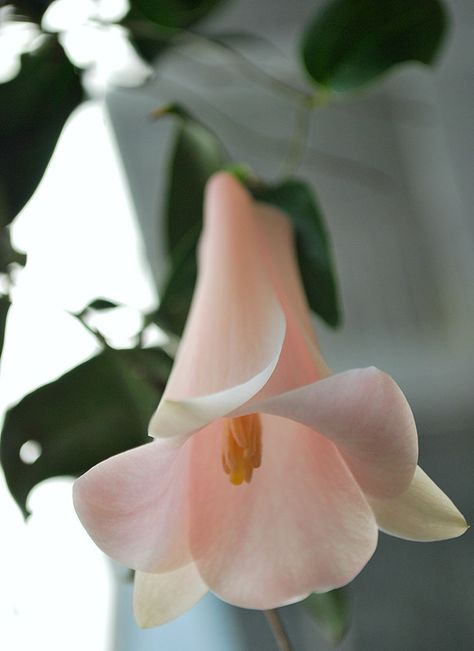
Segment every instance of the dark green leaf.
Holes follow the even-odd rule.
[[[18,13],[23,16],[30,19],[34,22],[40,24],[45,11],[54,0],[14,0],[13,3]]]
[[[112,309],[118,307],[118,304],[107,299],[96,299],[89,304],[86,309],[90,309],[99,311],[108,309]]]
[[[120,21],[120,25],[126,29],[128,33],[129,39],[139,54],[145,61],[152,62],[165,50],[169,43],[173,35],[165,31],[163,32],[156,24],[150,21],[135,7],[131,6],[125,17]]]
[[[179,28],[188,26],[198,21],[203,18],[224,1],[222,0],[130,0],[132,9],[137,10],[143,14],[147,19],[159,25],[174,28]]]
[[[310,615],[318,624],[328,639],[334,643],[340,642],[346,634],[350,625],[351,616],[350,609],[350,601],[347,592],[342,588],[322,594],[312,594],[307,599],[302,602]]]
[[[176,105],[169,105],[155,112],[155,117],[170,114],[179,119],[175,142],[171,156],[166,212],[168,239],[168,248],[170,253],[168,277],[162,289],[159,309],[152,317],[162,328],[176,335],[181,335],[189,308],[196,278],[196,248],[202,226],[203,203],[205,186],[209,177],[223,166],[225,159],[221,144],[213,134],[195,120],[182,108]]]
[[[0,85],[0,193],[2,200],[2,218],[5,224],[9,223],[17,214],[32,194],[40,180],[52,153],[64,123],[70,113],[83,99],[83,91],[79,77],[56,39],[50,35],[38,50],[22,55],[20,73],[13,79]]]
[[[433,63],[444,36],[447,24],[445,12],[440,0],[330,0],[318,12],[304,35],[302,46],[303,61],[309,75],[319,84],[335,91],[352,91],[372,81],[391,70],[397,64],[414,61],[428,65]]]
[[[10,306],[10,302],[7,296],[0,295],[0,358],[3,350],[4,341],[4,337],[6,321],[8,313]]]
[[[67,475],[77,476],[105,458],[145,442],[148,422],[159,400],[171,366],[168,356],[159,349],[112,350],[108,349],[72,370],[53,382],[36,390],[7,412],[2,432],[0,453],[3,468],[10,491],[25,515],[27,515],[26,500],[31,489],[41,481],[52,476]],[[21,460],[20,449],[29,440],[41,445],[41,455],[34,463],[28,464]]]
[[[185,111],[177,106],[172,106],[167,110],[176,116],[179,121],[170,163],[169,179],[166,214],[168,237],[168,245],[171,252],[181,242],[188,232],[201,226],[204,194],[204,189],[208,178],[222,166],[225,160],[224,152],[220,143],[210,131],[187,115]]]
[[[317,314],[331,326],[335,327],[340,324],[341,318],[332,252],[322,213],[312,190],[307,184],[301,181],[289,179],[276,186],[268,186],[254,190],[254,194],[257,199],[275,205],[289,216],[294,226],[300,271],[310,307]]]
[[[11,243],[9,228],[0,228],[0,273],[6,273],[10,265],[14,263],[24,266],[26,262],[26,255],[15,250]]]
[[[158,310],[149,317],[163,329],[177,336],[182,335],[189,310],[196,280],[197,273],[196,250],[200,231],[199,227],[190,230],[175,249],[171,258],[170,271],[162,291],[160,304]]]

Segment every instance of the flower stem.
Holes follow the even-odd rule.
[[[280,651],[292,651],[292,648],[290,642],[277,611],[278,610],[273,609],[263,611],[263,612],[271,629],[279,650]]]

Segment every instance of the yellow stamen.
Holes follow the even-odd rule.
[[[261,437],[261,424],[260,417],[256,414],[252,414],[225,420],[222,444],[222,465],[232,484],[239,485],[245,482],[250,483],[254,470],[261,465],[262,448]]]

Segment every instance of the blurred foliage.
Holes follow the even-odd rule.
[[[440,0],[330,0],[318,11],[305,33],[302,44],[302,52],[304,64],[311,78],[319,84],[336,91],[352,91],[375,80],[398,64],[416,61],[427,65],[433,62],[443,39],[446,28],[446,16]]]
[[[10,239],[10,231],[8,226],[4,227],[0,226],[0,274],[4,275],[8,286],[11,281],[10,274],[12,265],[15,264],[22,266],[26,263],[26,255],[15,250]],[[0,359],[3,351],[4,339],[7,316],[11,304],[8,292],[4,295],[0,294]]]
[[[157,25],[174,28],[186,27],[191,25],[202,19],[225,0],[130,0],[130,4],[135,13],[139,12],[146,18]]]
[[[31,20],[33,22],[40,24],[43,16],[47,8],[52,4],[54,0],[14,0],[13,3],[19,15]]]
[[[180,242],[174,249],[169,258],[169,271],[160,295],[160,303],[158,309],[147,318],[152,321],[169,333],[179,337],[182,335],[191,303],[197,276],[197,249],[200,232],[200,224],[197,224]]]
[[[26,262],[26,255],[15,250],[11,242],[9,227],[0,228],[0,273],[7,273],[11,264],[15,263],[24,266]]]
[[[329,326],[336,327],[341,323],[341,309],[339,303],[334,265],[331,247],[323,216],[315,196],[310,186],[301,180],[289,179],[277,185],[271,186],[258,186],[254,191],[254,195],[258,200],[275,205],[290,217],[295,232],[299,266],[310,308],[324,320]]]
[[[155,115],[172,115],[177,121],[175,139],[170,159],[165,215],[169,255],[169,273],[160,294],[161,298],[160,305],[153,318],[165,330],[179,336],[182,332],[189,308],[196,278],[196,249],[202,225],[204,190],[206,183],[210,176],[222,167],[226,159],[222,146],[216,137],[182,108],[176,104],[159,110]]]
[[[37,50],[21,55],[21,72],[13,79],[0,85],[0,193],[3,224],[9,223],[21,209],[30,197],[41,179],[65,122],[70,113],[83,99],[83,92],[80,78],[55,37],[48,36]]]
[[[120,306],[114,302],[107,299],[100,298],[94,300],[90,303],[87,306],[83,312],[90,310],[102,311],[104,310],[113,309]]]
[[[120,22],[128,31],[130,40],[140,55],[148,62],[152,62],[166,49],[174,35],[179,34],[181,29],[189,28],[227,0],[130,0],[130,10]]]
[[[349,595],[346,588],[341,588],[322,594],[313,594],[303,601],[303,605],[310,616],[316,621],[323,633],[332,643],[336,644],[342,641],[349,628],[351,619],[351,612]]]
[[[175,105],[168,107],[166,114],[175,116],[177,123],[174,145],[171,152],[168,176],[168,184],[166,204],[166,223],[168,247],[171,253],[196,225],[201,225],[203,208],[204,190],[206,183],[210,176],[222,167],[226,159],[222,145],[209,129],[203,126],[181,107]]]
[[[52,476],[70,475],[78,476],[97,463],[113,455],[145,442],[149,419],[160,398],[171,367],[171,359],[161,349],[138,349],[122,350],[106,349],[95,357],[83,363],[56,380],[34,391],[7,412],[1,436],[0,456],[8,487],[24,514],[28,515],[26,503],[29,492],[36,484]],[[20,456],[21,447],[30,440],[41,445],[41,453],[38,459],[30,464],[23,462]]]
[[[10,306],[10,301],[8,297],[0,294],[0,357],[3,350],[4,341],[4,337],[6,322],[7,317]]]

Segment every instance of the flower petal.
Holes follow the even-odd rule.
[[[194,562],[173,571],[161,574],[136,572],[134,582],[133,608],[136,621],[141,628],[148,628],[158,626],[166,623],[184,613],[193,606],[207,593],[208,589],[202,580],[194,564]]]
[[[460,536],[467,530],[468,526],[463,516],[447,496],[428,476],[418,465],[413,479],[408,489],[396,498],[384,500],[368,499],[374,512],[379,528],[386,533],[409,540],[424,542],[449,539]]]
[[[214,423],[196,434],[191,440],[193,461],[190,472],[190,490],[191,510],[190,547],[199,572],[211,591],[227,602],[243,607],[267,609],[298,601],[314,591],[325,591],[349,582],[369,560],[376,546],[377,528],[371,509],[333,444],[321,436],[297,423],[270,416],[262,416],[263,464],[254,471],[251,483],[238,486],[232,485],[221,464],[221,422]]]
[[[213,177],[207,187],[205,210],[205,224],[201,244],[198,282],[187,324],[164,398],[150,424],[150,435],[156,437],[180,436],[200,427],[246,401],[262,387],[271,375],[279,358],[285,334],[285,318],[274,291],[262,257],[260,235],[256,222],[251,198],[241,185],[229,174],[221,173]]]
[[[305,296],[297,262],[294,235],[289,219],[280,211],[268,205],[255,203],[254,208],[257,222],[262,235],[262,252],[276,295],[285,315],[286,325],[286,333],[282,351],[275,369],[268,381],[255,398],[259,399],[291,390],[297,387],[314,382],[331,374],[320,353],[314,329],[310,317],[310,310]]]
[[[373,497],[392,497],[399,494],[409,485],[416,467],[418,449],[416,428],[412,412],[401,390],[391,377],[373,367],[366,369],[358,369],[334,375],[320,381],[283,394],[252,403],[252,410],[294,419],[323,434],[335,443],[363,491]],[[244,413],[243,409],[236,410],[235,414]]]
[[[289,218],[281,211],[273,206],[261,203],[254,203],[254,209],[265,246],[268,252],[266,262],[274,286],[277,292],[280,303],[284,304],[286,314],[293,313],[310,340],[316,343],[316,336],[310,317],[310,308],[303,287],[296,255],[296,246],[294,234]]]
[[[161,442],[153,442],[115,456],[95,466],[75,482],[73,493],[75,509],[82,523],[97,545],[107,554],[130,568],[153,572],[174,569],[189,562],[190,558],[187,540],[188,517],[186,496],[189,450],[186,446],[173,448]]]

